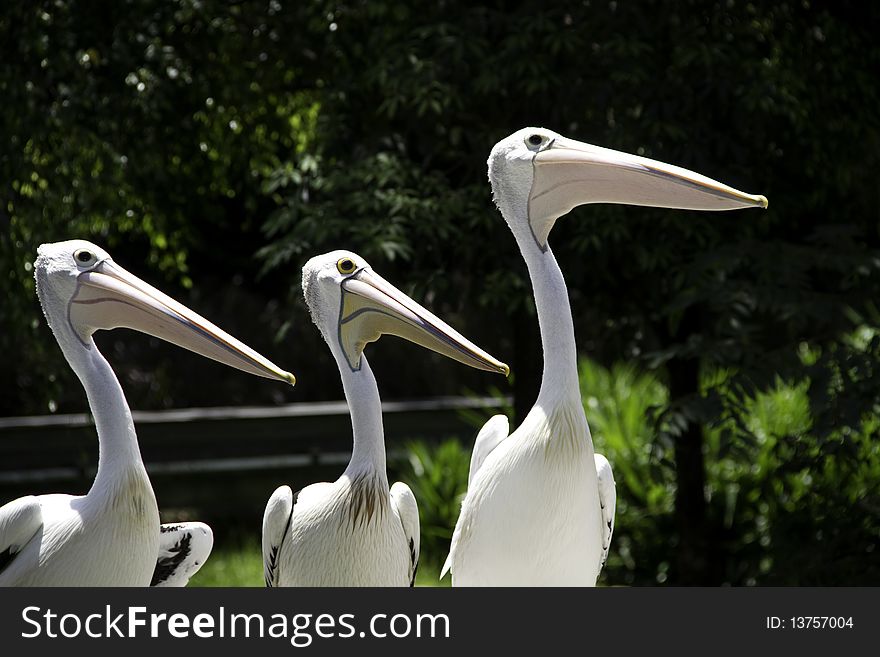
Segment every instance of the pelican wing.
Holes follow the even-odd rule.
[[[477,435],[472,453],[469,471],[468,481],[469,487],[477,472],[487,457],[509,434],[509,422],[507,417],[499,414],[490,418]]]
[[[409,549],[411,562],[410,575],[410,586],[414,586],[420,553],[420,529],[418,509],[416,500],[410,488],[402,482],[397,482],[390,488],[390,494],[392,506],[402,525]]]
[[[492,417],[487,421],[476,437],[469,468],[468,487],[470,488],[477,473],[491,452],[505,439],[509,436],[509,422],[506,416],[500,414]],[[442,580],[452,567],[452,546],[439,575]],[[461,525],[457,522],[451,545],[455,545]]]
[[[280,553],[284,542],[287,538],[296,502],[301,491],[294,493],[290,487],[285,485],[278,488],[269,499],[264,515],[262,531],[262,549],[265,583],[267,587],[273,587],[278,585]]]
[[[29,541],[36,535],[43,523],[41,507],[38,498],[34,496],[26,496],[10,502],[0,508],[0,575],[12,563],[16,556]]]
[[[598,479],[599,497],[603,521],[602,554],[600,568],[605,566],[613,532],[616,507],[616,489],[611,466],[607,459],[601,454],[595,454],[595,461]]]
[[[477,473],[491,452],[505,439],[509,436],[509,421],[506,416],[499,414],[490,418],[477,435],[471,457],[468,479],[468,487],[470,488]],[[451,548],[441,570],[440,579],[442,580],[452,567],[452,548],[456,543],[461,526],[458,522],[454,531]]]
[[[213,532],[209,526],[200,522],[188,522],[186,523],[164,524],[160,526],[159,548],[157,561],[150,586],[157,587],[185,587],[204,564],[211,552],[213,545]]]

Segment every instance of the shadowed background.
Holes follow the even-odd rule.
[[[178,1],[8,3],[0,17],[0,295],[0,413],[9,416],[86,412],[85,396],[43,321],[34,293],[31,266],[39,243],[79,237],[104,245],[119,262],[297,374],[296,389],[256,380],[143,336],[115,330],[96,339],[118,373],[133,410],[280,404],[341,399],[338,371],[301,301],[300,267],[312,255],[338,247],[356,250],[387,278],[513,367],[510,383],[460,366],[391,338],[368,349],[385,400],[446,395],[511,396],[517,418],[534,403],[541,371],[540,347],[526,270],[510,234],[491,202],[484,162],[493,143],[524,125],[542,125],[586,141],[684,166],[771,200],[768,212],[701,213],[607,206],[583,206],[559,222],[551,241],[569,285],[580,352],[584,401],[598,451],[608,454],[617,478],[619,504],[614,543],[603,579],[608,584],[880,584],[880,450],[877,446],[880,239],[876,174],[880,157],[878,8],[854,2],[607,2],[435,3],[415,9],[391,2]],[[441,563],[465,480],[471,437],[491,410],[449,411],[459,427],[448,444],[412,428],[387,437],[397,445],[422,437],[391,467],[412,482],[422,508],[427,563]],[[272,485],[246,516],[215,528],[253,533]],[[333,478],[333,470],[289,472],[287,478]],[[207,506],[189,511],[209,521],[222,516]],[[226,473],[203,485],[225,486],[236,475]]]

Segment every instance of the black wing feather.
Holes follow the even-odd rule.
[[[414,539],[411,537],[409,541],[410,552],[411,554],[412,574],[410,587],[414,587],[414,585],[418,568],[418,561],[415,550],[414,545]]]
[[[0,552],[0,574],[12,563],[14,557],[18,554],[19,550],[13,550],[13,546],[9,546],[8,548]]]
[[[177,543],[169,550],[170,556],[158,558],[150,586],[154,586],[170,578],[186,559],[190,555],[192,537],[190,533],[185,533]],[[169,530],[159,530],[162,531],[171,531]]]

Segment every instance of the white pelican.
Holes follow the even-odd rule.
[[[451,568],[454,585],[594,585],[607,555],[614,523],[615,488],[610,466],[603,456],[595,454],[579,393],[575,339],[567,289],[547,239],[556,219],[580,204],[604,202],[701,210],[722,210],[768,206],[766,197],[746,194],[696,173],[678,167],[568,139],[546,129],[525,128],[496,144],[487,162],[495,202],[517,241],[531,277],[544,353],[542,384],[536,403],[519,428],[509,435],[507,418],[495,415],[478,434],[473,451],[468,488],[441,577]]]
[[[376,274],[360,256],[347,251],[336,251],[312,258],[303,268],[303,291],[310,312],[336,360],[350,409],[353,431],[353,448],[350,462],[341,477],[333,483],[313,483],[294,494],[288,486],[278,487],[268,502],[263,521],[263,555],[266,586],[411,586],[414,582],[420,548],[418,508],[410,488],[399,481],[389,488],[386,470],[381,404],[376,381],[362,352],[367,342],[375,341],[383,334],[394,334],[476,368],[507,374],[509,369]]]
[[[83,496],[56,494],[23,497],[0,507],[0,586],[111,586],[184,585],[209,555],[213,543],[212,530],[200,522],[160,526],[156,500],[142,460],[131,415],[119,382],[93,340],[95,330],[125,327],[140,330],[246,372],[293,383],[293,377],[219,328],[118,266],[103,249],[81,239],[40,246],[35,264],[36,289],[46,318],[67,360],[85,388],[99,439],[98,469],[91,489]]]

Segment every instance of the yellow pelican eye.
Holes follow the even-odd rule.
[[[348,258],[341,258],[337,263],[337,268],[340,273],[345,275],[353,273],[356,269],[356,265],[352,259]]]
[[[79,249],[73,254],[76,261],[78,265],[83,266],[87,266],[93,264],[97,260],[97,256],[89,250],[85,249]]]

